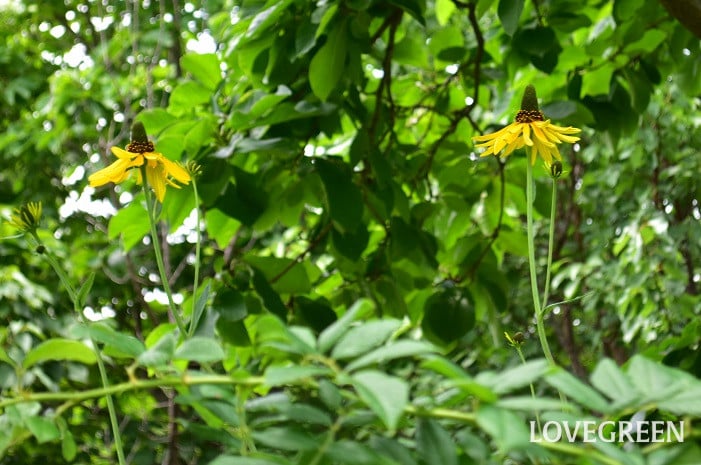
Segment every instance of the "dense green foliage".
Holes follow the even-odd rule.
[[[325,464],[443,465],[524,463],[657,465],[701,463],[697,419],[701,417],[699,181],[701,143],[699,41],[654,0],[391,0],[144,2],[65,1],[0,3],[0,435],[0,464],[117,464],[105,393],[113,393],[127,463],[240,465]],[[520,151],[503,160],[478,157],[470,138],[511,123],[526,84],[535,84],[544,114],[556,123],[583,128],[580,143],[562,148],[566,174],[558,182],[551,296],[546,328],[559,369],[544,362],[535,332],[529,282],[525,225],[526,157]],[[182,335],[170,314],[156,264],[142,190],[134,180],[95,189],[87,186],[87,176],[113,161],[110,146],[125,147],[132,121],[142,121],[159,152],[173,160],[198,162],[197,188],[168,189],[160,214],[160,236],[167,275],[185,322],[200,314],[192,335]],[[543,419],[627,419],[640,410],[652,418],[685,420],[687,438],[683,444],[529,443],[528,425],[537,410]],[[27,234],[22,236],[8,223],[13,207],[41,200],[44,212],[38,235],[78,290],[86,323],[80,321],[66,288]],[[536,165],[536,248],[541,289],[544,285],[551,179]],[[102,349],[111,387],[104,389],[90,339]],[[523,332],[525,365],[503,335]],[[198,228],[202,249],[197,288],[193,288]]]

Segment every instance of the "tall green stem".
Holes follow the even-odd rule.
[[[155,202],[147,185],[146,179],[145,167],[142,165],[142,186],[146,201],[151,233],[153,247],[160,276],[163,287],[168,299],[170,313],[172,314],[183,338],[188,334],[183,320],[175,305],[168,279],[165,270],[157,228],[157,224],[155,214]]]
[[[192,301],[192,313],[188,333],[188,337],[192,337],[196,328],[197,323],[196,318],[197,296],[197,291],[199,284],[199,274],[201,245],[200,216],[198,192],[194,174],[192,177],[192,183],[194,196],[196,217],[196,237],[195,252],[194,277]]]
[[[551,271],[554,242],[555,222],[557,199],[557,180],[553,177],[552,182],[551,211],[549,228],[548,251],[546,270],[545,286],[544,290],[541,313],[544,312],[548,304],[550,285]]]
[[[73,303],[74,309],[78,319],[82,324],[87,325],[82,315],[82,309],[79,302],[78,294],[75,289],[70,283],[68,277],[52,252],[44,247],[44,256],[56,273],[66,289]],[[105,394],[106,401],[119,465],[126,465],[126,463],[116,410],[111,394]],[[95,354],[103,389],[107,390],[110,386],[105,367],[99,348],[97,344],[92,337],[89,338],[94,354]],[[35,231],[32,235],[39,245],[43,245]]]
[[[527,201],[527,235],[530,276],[532,296],[535,314],[537,331],[539,339],[544,355],[551,365],[556,365],[550,349],[545,332],[543,317],[543,313],[540,301],[537,280],[535,257],[534,238],[533,215],[534,190],[533,169],[532,164],[527,159],[527,185],[526,189]]]

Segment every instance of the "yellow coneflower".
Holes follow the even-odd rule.
[[[173,181],[175,180],[183,184],[188,184],[191,179],[189,174],[182,166],[170,160],[160,153],[155,152],[154,144],[147,138],[144,127],[139,121],[132,126],[132,136],[131,141],[124,150],[118,147],[111,147],[112,153],[119,159],[107,167],[94,173],[88,178],[90,186],[97,187],[112,182],[116,184],[120,183],[127,179],[132,169],[145,166],[146,180],[153,190],[157,199],[162,203],[164,198],[167,185],[177,188],[181,187]]]
[[[497,132],[473,137],[473,141],[478,142],[475,147],[487,149],[479,155],[483,157],[493,155],[503,157],[510,155],[514,151],[525,146],[529,147],[531,164],[535,164],[536,157],[540,156],[547,166],[551,166],[554,160],[563,160],[556,145],[563,142],[572,143],[578,141],[579,137],[570,136],[582,131],[578,128],[557,126],[546,120],[538,106],[535,88],[530,84],[526,89],[522,100],[521,109],[516,116],[515,121]]]

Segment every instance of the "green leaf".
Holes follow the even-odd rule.
[[[645,0],[615,0],[613,3],[613,15],[617,22],[622,22],[627,21],[635,17],[636,13],[644,4]]]
[[[263,301],[263,303],[267,310],[281,318],[286,319],[287,313],[287,309],[279,296],[271,286],[268,280],[262,271],[254,267],[254,272],[252,281],[255,290]]]
[[[436,348],[432,345],[422,341],[406,340],[397,340],[386,346],[381,347],[372,351],[348,364],[346,368],[349,372],[375,363],[385,362],[393,359],[419,355],[435,352]]]
[[[62,432],[61,443],[62,456],[66,461],[71,462],[74,460],[77,454],[77,446],[74,437],[70,431],[67,429]]]
[[[449,433],[436,420],[421,418],[418,421],[416,431],[416,445],[418,453],[426,464],[455,465],[459,464],[456,446]]]
[[[208,236],[216,242],[217,246],[222,249],[226,248],[232,238],[232,231],[236,231],[240,227],[241,223],[237,220],[218,209],[213,208],[207,210],[205,213],[205,226]]]
[[[310,299],[303,296],[297,296],[294,300],[294,304],[295,312],[306,325],[316,332],[321,332],[337,320],[337,315],[324,298],[320,298],[315,300]]]
[[[87,297],[89,294],[93,284],[95,276],[95,272],[91,272],[86,280],[81,286],[76,297],[78,304],[80,308],[84,307]]]
[[[334,464],[345,465],[395,465],[396,462],[389,460],[376,452],[366,445],[362,443],[347,439],[340,439],[332,442],[328,448],[325,456],[329,458]]]
[[[152,367],[167,365],[171,360],[175,351],[177,340],[175,333],[171,331],[162,335],[155,344],[137,358],[137,362],[143,366]]]
[[[226,188],[223,194],[219,196],[215,204],[215,208],[217,208],[229,216],[238,220],[242,223],[248,226],[253,226],[258,219],[267,208],[268,204],[268,196],[261,185],[261,178],[249,172],[234,166],[233,170],[235,179],[235,183],[229,183]]]
[[[667,399],[661,401],[657,404],[659,409],[679,415],[686,415],[701,416],[701,385],[688,388],[677,394]]]
[[[196,329],[204,310],[206,305],[208,301],[211,288],[211,282],[207,282],[207,283],[204,289],[197,298],[194,309],[193,309],[191,326]]]
[[[389,3],[395,6],[400,8],[406,12],[410,15],[421,24],[425,26],[426,22],[424,16],[426,5],[425,0],[389,0]]]
[[[523,421],[516,415],[512,412],[492,405],[483,405],[476,411],[476,420],[478,425],[493,438],[500,451],[506,452],[529,445],[530,437],[529,433]]]
[[[5,350],[1,346],[0,349],[0,362],[4,362],[13,367],[15,369],[16,365],[15,361],[11,359]]]
[[[613,64],[607,63],[591,71],[587,71],[582,78],[582,85],[580,95],[583,97],[587,95],[593,96],[600,95],[608,95],[609,93],[611,79],[616,67]]]
[[[38,363],[51,360],[66,361],[73,361],[88,364],[96,363],[95,352],[81,342],[67,339],[55,338],[44,342],[31,349],[27,354],[23,362],[23,367],[26,369]]]
[[[40,444],[56,440],[60,438],[60,432],[54,421],[48,418],[36,416],[32,416],[25,419],[24,421],[27,427]]]
[[[500,0],[499,3],[497,12],[503,28],[507,35],[512,36],[518,28],[518,24],[524,5],[524,0]]]
[[[248,314],[245,302],[244,297],[239,291],[229,288],[224,288],[217,292],[212,304],[212,311],[216,312],[219,316],[222,319],[233,322],[243,320]]]
[[[374,308],[372,301],[365,299],[359,299],[336,321],[326,328],[319,336],[317,344],[321,352],[325,353],[348,331],[355,320],[362,318],[372,312]]]
[[[169,113],[164,108],[154,108],[152,109],[147,109],[140,112],[135,119],[135,120],[143,123],[146,131],[149,136],[154,137],[177,120],[175,116]]]
[[[311,283],[303,262],[295,262],[295,260],[288,258],[281,258],[269,256],[252,256],[246,256],[245,260],[254,267],[262,272],[268,282],[277,279],[271,285],[274,290],[279,293],[287,294],[308,293],[311,289]]]
[[[538,379],[545,373],[548,368],[548,363],[545,359],[529,360],[524,364],[519,364],[515,366],[497,373],[489,372],[484,372],[477,375],[476,381],[491,388],[497,394],[502,394],[514,391],[528,385]]]
[[[280,450],[297,452],[307,450],[312,450],[318,448],[320,442],[309,434],[298,429],[292,426],[286,426],[284,427],[271,427],[261,430],[257,430],[252,433],[253,439],[257,442],[272,448]]]
[[[335,346],[331,354],[332,357],[337,359],[352,358],[362,354],[385,342],[390,335],[394,332],[402,325],[402,321],[392,319],[365,322],[347,332]]]
[[[552,28],[539,26],[533,28],[523,29],[519,30],[513,37],[512,42],[515,48],[532,57],[544,58],[550,52],[558,50],[559,44],[556,34]]]
[[[108,239],[113,239],[121,235],[124,247],[124,251],[127,252],[143,239],[146,234],[150,231],[150,226],[146,210],[140,201],[135,199],[127,206],[119,210],[109,221],[108,234]]]
[[[628,364],[627,371],[628,376],[635,381],[638,389],[644,396],[643,401],[662,401],[679,394],[690,387],[696,387],[696,383],[691,380],[695,380],[682,372],[674,370],[659,363],[654,362],[640,355],[633,356]]]
[[[91,338],[95,341],[104,344],[107,352],[112,356],[126,358],[136,358],[146,350],[142,342],[133,336],[118,332],[109,326],[103,323],[91,323],[87,325],[81,325],[75,326],[72,330],[72,335],[78,338]]]
[[[591,410],[606,413],[611,412],[611,406],[600,394],[560,367],[553,373],[545,376],[545,380],[552,386],[570,398]]]
[[[273,94],[262,92],[248,110],[248,113],[252,116],[260,116],[272,109],[274,109],[280,103],[292,95],[292,91],[287,87],[283,85],[280,85]]]
[[[343,19],[332,29],[328,32],[326,41],[323,46],[319,49],[312,59],[309,68],[309,83],[314,94],[323,101],[327,100],[335,88],[344,72],[347,49],[347,20]]]
[[[291,462],[281,458],[276,458],[275,460],[241,456],[221,455],[206,465],[291,465]]]
[[[553,410],[562,410],[565,406],[560,399],[541,397],[534,398],[530,396],[516,396],[514,397],[503,398],[495,402],[496,406],[511,410],[517,410],[530,412],[534,411]]]
[[[169,112],[177,116],[192,112],[198,106],[210,102],[212,96],[211,91],[201,84],[191,81],[186,81],[176,86],[170,96],[168,107]]]
[[[659,45],[667,39],[667,33],[659,29],[648,29],[639,40],[638,40],[625,46],[625,52],[632,55],[645,53],[646,54],[652,53]]]
[[[214,340],[210,338],[198,337],[194,337],[185,341],[174,353],[174,358],[202,363],[208,363],[220,361],[224,358],[224,352],[220,345]]]
[[[267,369],[265,373],[265,384],[272,387],[288,384],[292,384],[304,379],[327,375],[331,374],[330,370],[326,368],[313,366],[288,366],[284,367],[272,366]]]
[[[212,53],[208,54],[200,54],[191,52],[184,55],[180,58],[181,68],[188,72],[205,87],[210,90],[215,90],[217,86],[222,79],[221,75],[220,62],[216,55]]]
[[[599,362],[590,377],[593,386],[595,387],[618,405],[628,403],[635,399],[640,397],[640,393],[632,381],[616,364],[613,360],[606,358]]]
[[[314,164],[321,178],[326,195],[326,202],[329,213],[336,227],[343,233],[356,231],[362,220],[363,210],[363,201],[361,192],[353,181],[352,171],[349,166],[339,159],[319,159],[315,160]]]
[[[226,343],[239,347],[247,347],[251,345],[250,337],[244,321],[229,321],[219,318],[216,323],[216,328],[219,335]]]
[[[381,372],[372,370],[355,373],[351,378],[354,386],[360,397],[368,406],[383,422],[389,430],[394,431],[396,428],[401,417],[404,409],[408,402],[409,388],[407,382],[399,378],[389,376]]]
[[[332,411],[337,410],[342,406],[343,398],[340,388],[335,384],[327,379],[323,378],[318,381],[319,388],[319,397],[324,404]]]
[[[450,287],[439,291],[427,299],[424,305],[424,314],[421,326],[427,338],[431,341],[438,344],[449,344],[456,341],[466,335],[475,326],[475,310],[469,299],[469,295],[464,288]]]
[[[450,0],[436,0],[435,5],[435,13],[437,21],[440,26],[445,26],[452,15],[456,9],[455,4]]]
[[[332,230],[331,235],[334,248],[337,251],[342,255],[352,261],[356,261],[359,260],[362,254],[367,247],[369,239],[368,231],[365,225],[361,223],[355,231],[347,231],[343,233],[336,228]]]
[[[251,21],[245,34],[245,39],[251,39],[259,36],[264,33],[277,24],[282,14],[286,12],[293,0],[283,0],[281,1],[275,2],[268,8],[257,13]]]

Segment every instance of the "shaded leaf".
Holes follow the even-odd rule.
[[[22,364],[25,369],[42,362],[51,360],[68,361],[74,361],[87,364],[91,364],[96,363],[95,352],[84,344],[78,341],[59,338],[54,338],[44,342],[31,349],[27,354]]]
[[[360,397],[383,422],[389,430],[395,430],[401,417],[403,410],[408,403],[409,387],[405,380],[389,376],[381,372],[372,370],[368,370],[356,373],[352,376],[353,384]]]

